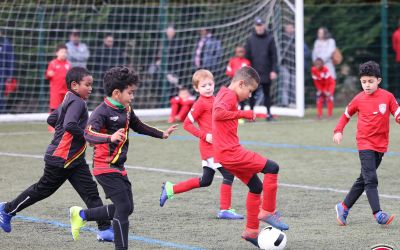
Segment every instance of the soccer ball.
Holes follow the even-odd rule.
[[[258,236],[258,244],[261,249],[268,250],[278,250],[282,249],[286,246],[287,238],[285,234],[285,233],[278,229],[271,226],[268,226],[261,230],[261,231]]]

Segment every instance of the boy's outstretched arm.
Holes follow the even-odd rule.
[[[244,110],[232,111],[230,111],[225,103],[218,103],[214,109],[213,110],[213,115],[216,120],[230,120],[243,118],[245,119],[254,120],[255,118],[254,112],[251,110],[242,111]]]
[[[134,130],[136,132],[140,134],[146,135],[157,138],[164,139],[168,138],[171,133],[175,130],[177,129],[177,125],[174,125],[169,128],[165,131],[160,130],[154,127],[148,125],[144,123],[137,117],[133,111],[132,111],[130,116],[130,128]]]

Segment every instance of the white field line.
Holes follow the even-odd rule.
[[[139,166],[124,165],[127,169],[147,171],[148,172],[155,172],[160,173],[175,174],[193,176],[201,176],[202,173],[182,171],[168,169],[158,168],[152,168]],[[325,191],[337,193],[347,193],[349,190],[343,190],[334,188],[303,185],[295,184],[281,183],[280,181],[279,186],[284,187],[299,189],[318,191]],[[18,157],[29,158],[39,159],[43,159],[43,155],[22,154],[14,153],[0,152],[0,156]],[[390,199],[400,200],[400,196],[395,195],[379,194],[380,197]],[[216,178],[222,179],[222,176],[216,174]],[[362,194],[365,195],[365,193]]]
[[[43,132],[37,131],[35,132],[10,132],[0,133],[0,136],[7,136],[22,135],[29,135],[44,134],[49,134],[49,132]]]

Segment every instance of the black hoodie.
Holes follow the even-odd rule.
[[[272,34],[266,31],[261,35],[259,35],[254,31],[247,40],[245,45],[246,53],[246,58],[250,60],[252,66],[259,74],[261,79],[261,83],[266,83],[270,82],[270,72],[273,71],[277,72],[277,56],[275,42]]]

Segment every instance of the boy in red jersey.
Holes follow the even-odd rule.
[[[64,44],[58,46],[56,50],[56,58],[51,61],[48,66],[45,76],[50,82],[50,102],[49,106],[51,112],[56,109],[62,102],[68,90],[65,78],[66,78],[67,71],[71,68],[71,64],[67,59],[67,48]]]
[[[317,98],[316,104],[317,106],[317,118],[320,119],[322,118],[324,101],[326,102],[327,108],[327,117],[329,118],[332,116],[334,104],[333,99],[334,101],[334,94],[336,82],[330,74],[328,68],[324,64],[323,60],[321,58],[317,58],[314,63],[314,65],[311,70],[311,72],[314,84],[317,90],[316,96]]]
[[[189,90],[185,87],[180,87],[178,94],[178,96],[172,97],[170,100],[171,107],[171,111],[170,116],[168,120],[168,123],[179,122],[183,122],[194,103],[195,102],[195,98],[190,94]]]
[[[111,199],[113,204],[84,210],[80,207],[75,206],[70,208],[70,218],[72,235],[74,240],[78,240],[80,231],[87,221],[100,220],[113,220],[114,237],[115,249],[128,249],[129,215],[133,212],[134,206],[131,185],[124,165],[127,158],[129,143],[129,128],[138,133],[162,139],[166,139],[176,129],[176,125],[171,126],[165,132],[149,126],[141,121],[135,114],[130,105],[134,97],[138,83],[138,75],[132,70],[126,67],[118,66],[110,69],[105,73],[104,80],[104,84],[105,92],[107,96],[101,104],[94,110],[89,119],[85,132],[85,138],[90,144],[94,145],[93,170],[93,174],[98,182],[102,186],[107,198]]]
[[[228,63],[226,70],[226,75],[230,78],[232,78],[238,69],[245,66],[249,66],[251,65],[250,61],[246,58],[245,57],[245,50],[244,46],[238,45],[235,49],[235,57],[231,58]]]
[[[365,190],[371,208],[376,221],[380,224],[390,224],[395,215],[389,215],[381,211],[377,186],[378,186],[377,170],[388,147],[389,137],[389,123],[390,113],[394,116],[397,123],[400,123],[400,108],[393,95],[387,91],[377,87],[382,80],[379,65],[373,61],[369,61],[359,66],[359,75],[363,91],[354,97],[347,107],[344,113],[341,117],[334,131],[333,141],[338,144],[342,141],[344,128],[352,116],[358,112],[357,134],[356,137],[358,150],[361,163],[361,174],[353,185],[343,202],[338,203],[335,207],[337,214],[337,220],[339,224],[343,226],[347,225],[347,217],[350,209]]]
[[[258,247],[257,239],[259,231],[259,220],[266,222],[279,229],[284,230],[290,229],[281,219],[280,213],[276,211],[276,203],[277,183],[279,167],[277,163],[258,154],[244,148],[240,145],[237,133],[238,125],[238,119],[242,118],[255,120],[255,113],[251,110],[243,111],[238,109],[238,102],[242,101],[250,97],[252,93],[256,90],[260,81],[260,77],[254,69],[246,66],[239,69],[236,73],[228,87],[222,87],[216,97],[213,105],[212,118],[213,122],[212,127],[214,154],[215,162],[221,163],[227,170],[233,174],[248,186],[249,190],[246,201],[247,217],[246,228],[241,237],[252,243]],[[264,180],[262,183],[257,174],[264,173]],[[263,193],[262,199],[260,194]]]
[[[220,188],[220,210],[217,216],[220,219],[243,219],[242,215],[236,213],[231,207],[232,184],[235,177],[223,168],[220,164],[214,162],[212,140],[212,106],[215,98],[213,95],[215,84],[213,74],[207,70],[202,69],[195,72],[192,79],[193,86],[195,90],[200,96],[187,116],[184,122],[184,129],[199,138],[199,147],[202,161],[203,171],[203,175],[199,178],[191,178],[185,181],[174,184],[168,181],[163,184],[160,199],[160,206],[162,207],[168,199],[172,199],[175,194],[186,192],[195,188],[206,187],[211,185],[215,173],[215,169],[219,170],[223,177],[223,181]],[[197,122],[199,129],[194,125]]]

